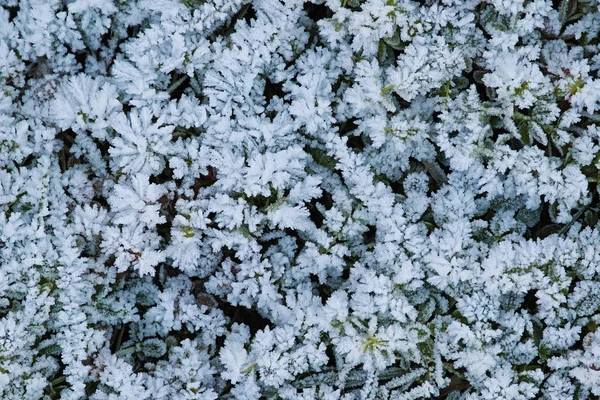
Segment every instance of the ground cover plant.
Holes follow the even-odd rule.
[[[599,399],[600,393],[600,237],[598,229],[600,160],[600,11],[596,0],[255,0],[0,0],[0,399],[508,399]]]

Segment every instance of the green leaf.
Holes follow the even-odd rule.
[[[526,145],[530,145],[531,141],[529,133],[529,125],[528,123],[524,123],[520,125],[519,130],[520,137],[522,142]]]
[[[381,95],[384,96],[385,96],[389,94],[393,92],[394,86],[393,85],[389,85],[385,87],[381,90]]]
[[[249,373],[256,368],[258,364],[256,363],[252,363],[247,366],[241,371],[243,374],[247,374]]]
[[[535,345],[539,347],[540,345],[541,340],[543,336],[543,325],[539,322],[535,322],[534,320],[533,325],[533,338]],[[540,350],[540,356],[541,354],[541,348]]]
[[[180,231],[184,233],[184,237],[187,238],[191,238],[195,236],[194,229],[190,226],[181,226],[180,229]]]
[[[486,72],[482,71],[474,71],[473,74],[473,78],[475,82],[479,84],[483,84],[483,78],[486,74]]]
[[[248,227],[245,225],[243,225],[239,227],[240,234],[241,233],[246,239],[251,240],[255,239],[254,238],[250,232]]]
[[[586,177],[589,182],[597,182],[598,178],[599,172],[597,167],[593,165],[590,165],[586,166],[582,166],[581,171]]]
[[[594,228],[598,221],[598,215],[597,213],[590,210],[587,210],[584,215],[584,219],[587,225]]]
[[[559,20],[561,24],[563,27],[566,21],[567,20],[569,7],[571,0],[564,0],[560,3],[559,8]]]
[[[313,159],[316,163],[327,168],[331,169],[335,168],[337,163],[335,159],[331,157],[324,151],[320,149],[310,147],[305,150],[313,157]]]
[[[537,237],[541,239],[549,236],[560,231],[562,227],[562,225],[558,224],[550,224],[543,227],[538,231],[537,236]]]
[[[397,28],[392,37],[384,38],[383,40],[386,44],[396,50],[404,50],[408,44],[408,42],[406,42],[402,41],[400,34],[400,30],[398,29]]]

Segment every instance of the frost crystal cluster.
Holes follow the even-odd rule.
[[[47,399],[135,400],[166,399],[349,399],[547,400],[600,398],[600,203],[600,7],[595,0],[0,0],[0,398],[10,400]]]

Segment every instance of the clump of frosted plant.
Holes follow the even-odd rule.
[[[7,0],[0,2],[0,346],[0,397],[8,399],[500,399],[564,399],[600,397],[600,246],[598,182],[600,178],[599,81],[600,10],[596,1],[475,1],[345,0],[305,1],[142,0],[135,2],[84,0]]]

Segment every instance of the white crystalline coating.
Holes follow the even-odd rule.
[[[600,177],[600,9],[596,1],[502,0],[255,0],[0,0],[0,399],[311,399],[582,399],[600,396],[600,247],[598,184]]]

